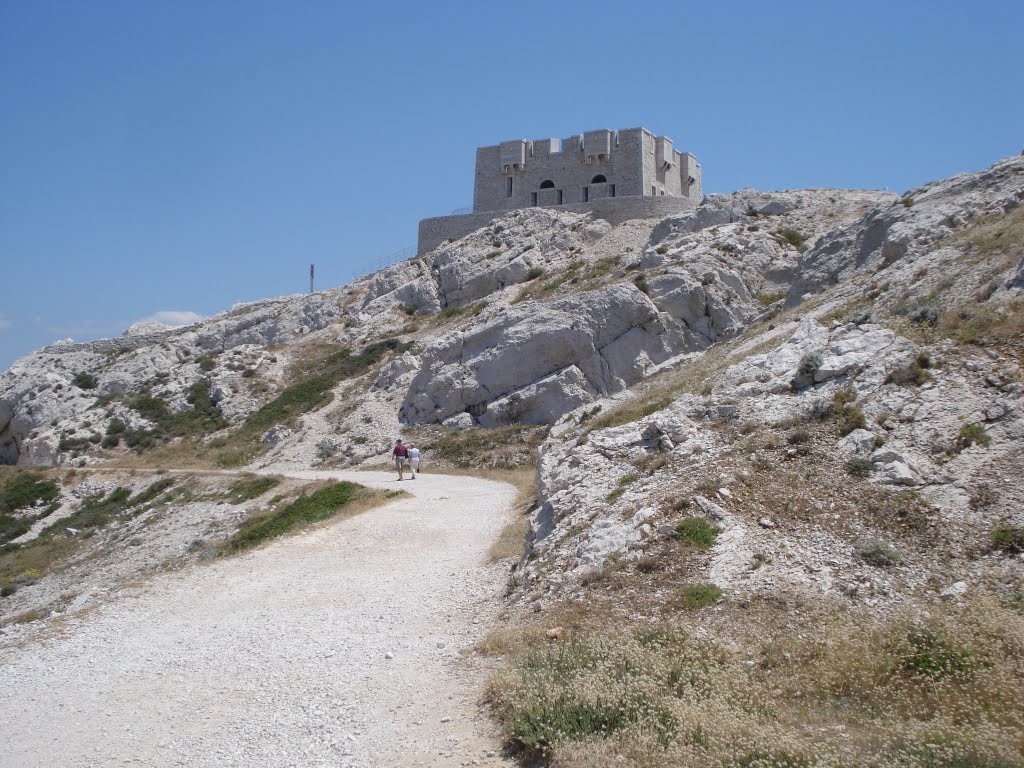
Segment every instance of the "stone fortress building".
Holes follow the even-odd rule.
[[[621,130],[593,130],[564,139],[514,140],[476,149],[476,160],[473,213],[424,219],[419,225],[418,254],[422,254],[451,239],[456,239],[484,226],[503,211],[536,206],[553,207],[579,212],[590,212],[615,224],[630,219],[669,214],[698,205],[702,197],[701,168],[692,154],[676,151],[670,138],[656,135],[641,127]]]

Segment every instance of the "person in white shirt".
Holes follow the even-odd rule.
[[[408,452],[408,456],[410,464],[412,476],[414,480],[419,470],[420,458],[420,449],[413,447],[409,447]]]

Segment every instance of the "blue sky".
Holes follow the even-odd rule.
[[[65,336],[79,340],[116,335],[130,322],[160,313],[211,315],[236,302],[305,291],[311,261],[317,264],[318,288],[343,284],[354,271],[415,243],[417,220],[471,205],[474,147],[512,138],[563,137],[594,128],[647,127],[697,155],[704,169],[705,192],[832,186],[902,190],[927,181],[982,167],[1024,148],[1020,32],[1024,27],[1024,2],[838,2],[517,2],[237,2],[230,0],[23,2],[0,0],[0,370],[33,349]]]

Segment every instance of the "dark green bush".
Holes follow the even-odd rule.
[[[72,384],[84,390],[93,389],[97,387],[98,381],[94,375],[87,372],[77,372],[72,380]]]
[[[700,550],[710,549],[714,544],[721,529],[702,517],[691,517],[681,520],[675,527],[675,538],[687,544]]]

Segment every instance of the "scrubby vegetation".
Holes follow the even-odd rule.
[[[669,624],[639,630],[622,624],[593,631],[582,629],[565,640],[549,640],[540,632],[525,631],[517,642],[506,640],[497,650],[512,654],[512,668],[491,678],[488,696],[510,745],[526,759],[567,768],[613,765],[634,768],[765,766],[923,768],[1018,767],[1024,758],[1024,670],[1018,662],[1024,652],[1024,617],[983,598],[971,604],[885,618],[865,613],[819,613],[792,626],[784,609],[750,606],[712,630],[682,616]]]
[[[147,393],[141,393],[128,399],[127,404],[155,426],[149,429],[128,430],[117,425],[114,432],[108,432],[108,437],[123,434],[127,446],[140,450],[152,447],[160,442],[174,438],[201,436],[228,426],[211,396],[211,384],[209,379],[201,378],[187,389],[186,401],[189,407],[183,411],[173,412],[164,398]]]
[[[222,550],[227,553],[241,552],[283,534],[335,516],[355,499],[363,487],[351,482],[340,482],[319,489],[308,495],[303,494],[290,503],[285,503],[267,513],[251,518],[240,527],[237,533],[224,543]]]
[[[489,429],[477,427],[458,430],[435,429],[424,434],[423,438],[411,441],[426,452],[432,464],[448,465],[460,468],[486,468],[511,469],[532,464],[534,450],[542,442],[548,430],[546,426],[518,424]]]

